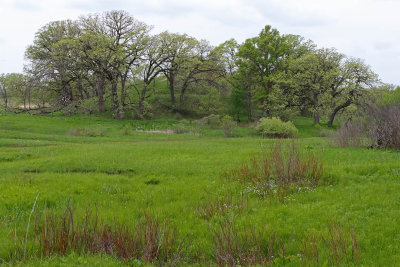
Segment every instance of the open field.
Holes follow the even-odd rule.
[[[136,266],[147,264],[142,261],[122,261],[113,256],[70,253],[64,256],[37,257],[38,239],[35,223],[46,212],[62,215],[68,205],[74,210],[76,220],[82,220],[86,210],[90,209],[98,215],[99,221],[113,225],[135,226],[147,214],[177,229],[179,239],[185,240],[179,264],[188,265],[217,265],[214,230],[227,219],[232,220],[238,232],[255,231],[273,232],[285,247],[284,252],[279,252],[271,264],[292,266],[305,265],[338,265],[395,266],[400,260],[400,212],[400,151],[351,148],[339,148],[331,146],[327,139],[319,136],[319,128],[314,127],[311,120],[299,118],[294,122],[300,131],[299,144],[304,150],[314,154],[323,163],[324,177],[317,188],[304,192],[294,193],[283,202],[273,198],[262,198],[248,191],[246,185],[221,177],[224,172],[238,167],[265,148],[279,141],[270,139],[260,139],[247,128],[240,128],[236,137],[224,139],[222,130],[203,128],[199,135],[151,133],[144,131],[170,129],[178,121],[170,120],[138,121],[119,121],[97,117],[74,116],[70,117],[40,117],[21,115],[1,115],[0,120],[0,263],[22,263],[21,253],[14,253],[15,249],[23,244],[30,213],[36,197],[40,193],[32,217],[32,223],[28,235],[26,264],[31,265],[118,265],[130,264]],[[208,218],[201,216],[201,208],[226,196],[242,206]],[[357,246],[354,250],[354,240],[343,244],[345,252],[337,256],[334,247],[328,244],[333,238],[332,229],[340,229],[345,236],[355,235]],[[310,237],[314,237],[319,251],[318,261],[306,261],[305,248]]]

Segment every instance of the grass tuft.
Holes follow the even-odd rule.
[[[274,145],[270,153],[263,151],[262,157],[253,157],[250,161],[239,168],[225,174],[226,177],[232,178],[249,185],[249,191],[257,194],[263,197],[272,196],[277,196],[283,201],[287,195],[294,192],[305,191],[315,188],[323,175],[323,167],[316,157],[311,154],[302,155],[298,145],[293,141],[289,147],[286,147],[281,143]]]

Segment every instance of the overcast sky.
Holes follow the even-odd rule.
[[[215,46],[231,38],[241,42],[248,38],[256,36],[265,25],[269,24],[283,33],[297,34],[312,40],[320,47],[334,47],[347,55],[364,59],[381,78],[383,82],[391,83],[400,85],[400,0],[236,0],[48,0],[0,0],[0,73],[22,72],[24,61],[24,52],[27,46],[32,43],[36,31],[50,21],[77,18],[81,15],[111,10],[125,10],[138,19],[154,27],[154,33],[166,30],[173,32],[186,33],[200,39],[207,39]]]

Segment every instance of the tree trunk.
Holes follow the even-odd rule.
[[[331,114],[328,122],[328,126],[331,127],[332,126],[337,112],[333,111],[335,112],[331,112],[333,113]]]
[[[314,91],[313,97],[314,113],[314,124],[320,124],[320,116],[318,108],[318,94],[315,92]]]
[[[85,99],[84,96],[83,88],[79,79],[77,83],[77,88],[81,98],[83,100]]]
[[[139,118],[141,118],[142,119],[144,115],[144,110],[145,112],[144,107],[145,98],[147,91],[147,85],[144,85],[142,90],[139,96],[139,104],[138,102],[139,108],[139,114],[138,112]]]
[[[111,81],[111,100],[112,104],[111,111],[113,114],[114,118],[119,118],[119,112],[120,114],[119,105],[117,90],[117,86],[118,84],[116,79],[115,79]]]
[[[179,99],[179,104],[182,105],[184,100],[184,95],[188,85],[187,83],[184,83],[181,89],[181,91]]]
[[[320,115],[318,110],[315,110],[314,115],[314,124],[320,124]]]
[[[31,107],[31,87],[29,87],[28,94],[28,108],[30,111]]]
[[[351,104],[352,102],[351,98],[350,100],[349,98],[346,102],[341,105],[340,105],[334,109],[330,116],[329,123],[328,121],[328,126],[332,126],[336,115],[340,110],[345,108]]]
[[[169,82],[169,87],[171,99],[171,106],[174,106],[176,101],[175,99],[174,88],[174,74],[170,74],[170,76],[168,80]]]
[[[144,114],[144,100],[145,100],[143,96],[140,96],[139,99],[139,114],[138,112],[139,118],[143,118]]]
[[[250,90],[247,90],[247,100],[248,116],[248,120],[249,122],[253,121],[254,118],[253,115],[252,98],[252,96]]]
[[[102,77],[98,80],[96,88],[98,99],[98,111],[100,112],[104,112],[106,110],[104,100],[104,84],[105,80],[104,77]]]
[[[4,91],[3,90],[4,94],[4,98],[5,106],[5,110],[9,109],[8,108],[8,98],[7,93],[5,89],[3,89]]]
[[[124,111],[125,107],[126,93],[125,86],[126,88],[126,81],[127,77],[125,74],[122,78],[121,76],[121,88],[120,105],[120,111],[119,116],[121,119],[124,118],[125,113]]]

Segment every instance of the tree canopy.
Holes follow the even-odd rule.
[[[24,74],[3,74],[0,80],[0,96],[4,107],[21,106],[27,110],[32,108],[30,102],[36,107],[53,111],[66,110],[70,112],[109,112],[116,118],[132,117],[143,118],[167,112],[199,116],[215,113],[228,114],[238,120],[254,120],[258,118],[278,116],[284,119],[292,114],[313,115],[315,124],[319,124],[321,115],[332,125],[337,115],[342,114],[348,109],[363,105],[363,98],[379,85],[379,78],[363,60],[346,56],[331,48],[319,48],[311,41],[297,35],[283,34],[269,25],[265,26],[258,35],[239,43],[233,38],[216,47],[205,40],[199,40],[186,34],[164,32],[157,34],[151,34],[152,28],[124,11],[110,11],[102,13],[82,16],[75,21],[69,20],[51,22],[39,29],[32,44],[26,50],[27,63]]]

